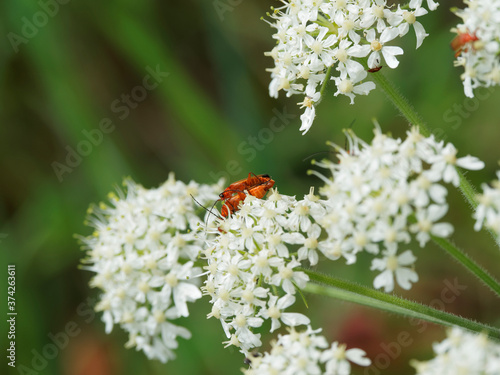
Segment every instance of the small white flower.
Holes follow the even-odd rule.
[[[414,28],[417,42],[416,43],[416,48],[420,47],[425,37],[430,35],[426,33],[424,28],[421,23],[416,20],[416,16],[417,17],[424,15],[428,13],[426,9],[420,7],[412,11],[402,11],[402,17],[405,22],[402,22],[398,27],[400,35],[405,35],[409,30],[411,24]]]
[[[433,164],[428,176],[432,179],[442,178],[446,182],[451,183],[455,186],[458,186],[460,182],[458,173],[456,169],[456,166],[466,169],[473,170],[478,170],[484,168],[484,162],[480,161],[478,158],[470,156],[459,158],[456,157],[457,151],[453,145],[449,143],[440,151],[440,153],[433,156],[429,159]]]
[[[273,295],[270,296],[268,302],[268,308],[260,310],[260,315],[266,319],[271,319],[271,326],[270,333],[281,327],[281,321],[288,326],[293,327],[300,325],[306,325],[310,323],[310,320],[304,314],[296,313],[284,312],[284,310],[294,304],[295,300],[294,295],[286,294],[284,296],[278,299],[278,297]]]
[[[349,76],[357,76],[359,72],[364,70],[363,66],[358,62],[351,58],[354,57],[366,57],[370,51],[368,46],[364,46],[367,48],[363,48],[359,45],[353,45],[352,47],[352,42],[346,39],[340,41],[339,46],[334,51],[335,57],[338,61],[338,65],[336,69],[339,71],[341,76],[343,76],[346,74]]]
[[[437,237],[447,238],[453,233],[453,226],[448,223],[435,223],[445,215],[448,209],[448,205],[445,204],[441,205],[431,204],[428,208],[420,210],[415,214],[417,223],[411,225],[410,228],[411,232],[416,233],[416,238],[419,242],[420,246],[423,247],[430,239],[431,234]]]
[[[313,85],[309,85],[306,89],[306,96],[303,102],[297,104],[301,105],[301,108],[306,107],[305,111],[300,117],[302,124],[299,130],[306,134],[309,130],[315,117],[315,108],[314,104],[320,100],[321,96],[320,92],[315,92],[315,88]]]
[[[307,133],[312,125],[313,121],[315,117],[315,106],[311,104],[311,106],[306,108],[304,112],[300,117],[301,122],[301,126],[299,130],[303,132],[303,135]]]
[[[385,28],[378,40],[376,37],[376,33],[374,29],[367,30],[366,39],[370,44],[371,50],[373,51],[368,58],[368,67],[373,68],[379,66],[380,58],[381,53],[387,65],[387,66],[393,69],[397,67],[399,63],[395,56],[397,55],[401,55],[405,52],[400,47],[394,46],[387,46],[386,43],[396,38],[399,34],[399,30],[396,28]]]
[[[311,265],[316,265],[318,261],[318,255],[316,251],[319,245],[318,239],[321,233],[321,228],[318,224],[314,224],[307,230],[307,237],[301,235],[301,239],[300,242],[303,246],[299,248],[297,252],[298,256],[298,260],[308,259]]]
[[[234,336],[237,337],[239,342],[243,341],[247,343],[253,347],[258,347],[262,345],[260,338],[260,334],[256,334],[252,332],[252,328],[256,328],[261,326],[263,322],[263,318],[254,317],[253,313],[250,309],[246,308],[242,308],[239,313],[236,314],[233,319],[229,324],[235,331]]]
[[[418,281],[418,274],[410,267],[414,265],[416,259],[412,252],[408,250],[399,255],[396,255],[396,248],[383,251],[384,258],[380,259],[375,259],[372,261],[371,270],[384,271],[374,279],[373,284],[376,289],[384,288],[385,292],[391,292],[394,288],[394,276],[398,284],[404,289],[408,290],[411,288],[411,284]]]
[[[354,348],[346,350],[346,345],[334,342],[329,349],[327,341],[323,336],[319,335],[320,330],[313,330],[309,326],[306,331],[298,332],[292,327],[287,335],[278,335],[278,339],[271,343],[271,350],[261,355],[257,354],[246,356],[250,363],[250,368],[242,371],[247,375],[267,374],[272,375],[279,374],[302,375],[324,374],[329,375],[349,375],[351,368],[350,362],[363,366],[369,366],[372,362],[365,356],[365,352],[360,349]]]
[[[377,86],[372,82],[366,82],[360,83],[367,75],[366,71],[362,70],[357,72],[357,75],[349,77],[331,77],[335,82],[337,87],[337,91],[334,95],[336,96],[340,94],[347,96],[351,99],[350,105],[354,103],[355,94],[360,95],[366,95]]]
[[[361,18],[360,26],[364,28],[372,27],[373,23],[377,22],[377,30],[380,34],[386,27],[386,24],[383,19],[391,16],[392,12],[386,6],[386,0],[375,0],[370,7],[365,9]]]
[[[296,290],[294,284],[295,284],[300,288],[304,288],[309,278],[304,272],[298,271],[293,270],[294,267],[300,266],[300,262],[299,262],[293,258],[288,264],[282,263],[282,265],[278,266],[278,273],[274,274],[271,278],[270,284],[278,286],[282,286],[283,290],[288,294],[295,294]]]
[[[340,344],[337,342],[333,342],[331,347],[323,352],[320,357],[320,361],[325,363],[326,369],[325,374],[337,375],[335,374],[343,375],[347,375],[351,373],[351,362],[361,366],[368,366],[371,364],[371,360],[365,357],[366,352],[358,348],[346,349],[346,344]]]
[[[313,38],[311,35],[307,34],[304,35],[304,42],[306,46],[310,48],[311,52],[304,62],[305,65],[311,65],[324,64],[325,67],[328,67],[332,65],[334,61],[333,56],[333,51],[329,47],[336,43],[337,39],[336,35],[329,35],[326,39],[325,37],[329,30],[327,27],[319,27],[319,32],[316,38]]]

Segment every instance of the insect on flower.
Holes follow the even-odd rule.
[[[453,39],[451,43],[451,47],[455,52],[455,57],[459,56],[461,52],[466,52],[468,48],[468,46],[472,46],[472,43],[479,40],[479,38],[473,33],[466,32],[462,32],[458,31],[458,35]]]
[[[227,218],[232,213],[239,210],[239,204],[245,199],[248,194],[260,199],[264,197],[268,191],[274,186],[275,182],[268,174],[256,175],[250,172],[247,178],[235,182],[229,185],[223,192],[219,194],[220,199],[216,200],[210,209],[207,208],[200,203],[192,196],[195,202],[211,214],[213,214],[222,220],[222,217]],[[223,201],[223,205],[221,209],[221,217],[213,212],[212,210],[218,201]]]
[[[269,190],[274,186],[275,182],[268,174],[256,175],[250,172],[247,178],[240,180],[229,185],[220,195],[220,201],[223,201],[223,205],[221,209],[221,216],[226,217],[239,209],[239,205],[246,197],[245,191],[250,195],[254,196],[259,199],[264,197],[268,190]]]
[[[367,70],[367,72],[372,73],[378,72],[378,71],[382,69],[383,66],[377,66],[373,68]]]
[[[243,192],[244,190],[248,190],[252,188],[257,186],[262,185],[271,180],[270,176],[266,174],[256,175],[250,172],[247,178],[235,182],[229,185],[223,192],[219,194],[221,200],[226,200],[234,195],[238,192]]]
[[[374,62],[374,66],[371,68],[367,69],[367,72],[372,73],[378,72],[378,71],[382,69],[383,66],[381,65],[380,60],[378,57]]]

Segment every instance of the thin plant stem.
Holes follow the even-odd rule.
[[[432,240],[455,259],[465,267],[481,281],[500,297],[500,283],[484,269],[476,263],[467,255],[460,249],[453,244],[453,243],[446,239],[434,236],[431,236]]]
[[[311,282],[303,289],[306,292],[336,298],[347,301],[402,315],[414,319],[421,319],[429,322],[446,326],[457,326],[476,333],[485,333],[493,339],[500,341],[500,329],[433,308],[425,305],[398,297],[394,295],[388,294],[344,280],[336,278],[314,271],[306,269],[302,269],[310,278]]]

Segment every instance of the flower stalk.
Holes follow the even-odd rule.
[[[416,319],[421,319],[433,323],[451,327],[458,326],[470,331],[477,333],[481,333],[486,332],[490,338],[500,341],[500,330],[496,328],[461,317],[415,302],[368,288],[348,281],[333,277],[311,270],[303,269],[312,282],[308,283],[304,290],[306,292],[340,299],[345,301],[352,302]]]
[[[487,286],[498,296],[500,297],[500,283],[492,276],[485,270],[474,261],[460,249],[447,239],[441,238],[435,236],[431,236],[432,240],[444,250],[461,264]]]

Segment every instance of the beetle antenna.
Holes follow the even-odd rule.
[[[222,220],[222,218],[218,215],[216,214],[212,211],[214,207],[219,200],[216,200],[210,209],[208,209],[203,205],[196,200],[192,194],[190,194],[192,198],[199,206],[203,208],[208,212],[213,215]],[[208,216],[207,219],[205,223],[207,228],[208,224]]]
[[[333,153],[333,152],[328,150],[326,151],[322,151],[314,153],[308,156],[302,160],[303,162],[315,156],[316,155],[326,153]]]

